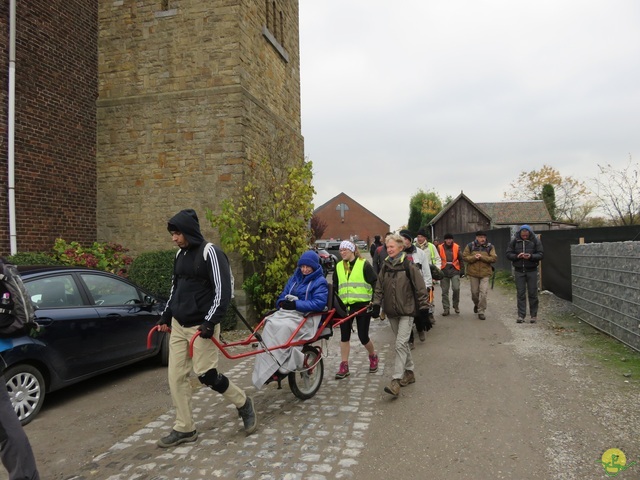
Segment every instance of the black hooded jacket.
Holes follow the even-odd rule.
[[[206,242],[201,233],[197,215],[194,210],[189,209],[181,211],[168,221],[168,230],[182,233],[189,244],[186,248],[181,248],[174,261],[174,271],[170,296],[161,318],[169,321],[173,316],[182,326],[189,327],[200,325],[204,320],[216,324],[221,322],[230,304],[233,285],[233,281],[227,256],[218,247]]]
[[[537,237],[529,225],[524,225],[519,228],[514,237],[510,242],[506,254],[507,259],[511,261],[515,270],[521,272],[529,272],[537,270],[539,262],[543,259],[544,253],[542,243]],[[522,230],[529,230],[529,238],[525,241],[521,236]],[[527,253],[531,255],[529,259],[518,258],[518,253]]]

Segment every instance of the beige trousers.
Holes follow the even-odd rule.
[[[470,283],[471,294],[474,305],[478,307],[478,313],[484,313],[486,309],[487,303],[487,297],[490,277],[484,277],[480,278],[474,277],[469,277]]]
[[[212,369],[217,368],[218,360],[218,347],[209,339],[197,338],[194,343],[193,358],[189,357],[189,342],[198,330],[197,326],[191,327],[182,327],[174,317],[171,324],[168,379],[173,404],[176,410],[176,418],[173,429],[179,432],[190,432],[196,430],[192,412],[192,387],[189,377],[192,370],[198,377]],[[245,392],[229,380],[229,387],[222,395],[238,408],[243,406],[246,400]],[[219,339],[220,325],[216,325],[214,332],[215,337]]]

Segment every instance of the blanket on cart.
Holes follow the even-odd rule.
[[[302,367],[304,358],[301,346],[273,350],[269,353],[265,352],[256,355],[256,360],[252,377],[252,382],[257,389],[261,389],[269,378],[279,370],[283,373],[287,373]],[[304,321],[305,315],[294,310],[286,310],[280,309],[266,318],[262,336],[265,346],[272,347],[286,343],[300,323]],[[315,334],[321,321],[321,315],[314,315],[307,319],[293,341],[312,339]]]

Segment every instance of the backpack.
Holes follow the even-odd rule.
[[[20,334],[28,333],[27,327],[36,323],[35,309],[20,276],[16,267],[1,260],[0,261],[0,286],[3,293],[0,303],[0,337],[5,337]]]

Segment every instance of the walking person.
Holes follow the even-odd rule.
[[[428,256],[424,251],[416,247],[413,243],[413,237],[409,230],[403,229],[399,233],[403,240],[404,251],[408,260],[417,266],[422,274],[426,286],[429,293],[429,311],[427,317],[415,317],[414,322],[419,338],[423,343],[426,339],[426,333],[432,326],[435,322],[431,310],[433,307],[431,303],[432,297],[431,293],[432,289],[432,279]],[[409,344],[410,348],[414,349],[414,335],[412,328]]]
[[[444,234],[444,242],[438,246],[439,256],[441,260],[443,276],[441,283],[442,294],[443,316],[448,316],[450,313],[450,306],[449,291],[451,288],[452,294],[452,302],[455,313],[459,314],[460,284],[460,279],[463,274],[464,263],[461,250],[458,244],[454,242],[454,236],[450,233]]]
[[[380,235],[375,235],[374,237],[374,241],[371,245],[369,251],[372,261],[373,261],[374,256],[377,249],[383,245]]]
[[[350,314],[367,306],[371,303],[377,276],[372,267],[361,255],[356,245],[346,240],[340,243],[339,251],[342,259],[336,266],[333,276],[332,284],[339,297],[347,308],[347,313]],[[369,336],[371,314],[366,312],[355,317],[359,341],[367,351],[369,359],[369,373],[375,373],[378,369],[378,358],[372,341]],[[349,368],[350,341],[353,323],[353,319],[340,324],[341,340],[340,346],[341,356],[341,361],[338,372],[334,375],[336,379],[343,379],[350,375]]]
[[[228,378],[218,370],[218,349],[211,339],[212,335],[219,339],[220,324],[230,304],[233,290],[233,279],[227,257],[223,251],[211,243],[207,243],[201,233],[197,214],[193,209],[181,211],[169,220],[168,229],[179,250],[175,258],[169,300],[158,324],[160,331],[170,332],[168,378],[171,395],[176,412],[176,418],[172,432],[158,441],[158,446],[165,448],[196,440],[198,435],[192,413],[192,387],[188,377],[192,369],[201,383],[222,395],[237,408],[247,434],[253,433],[257,427],[257,415],[251,398]],[[199,338],[193,343],[193,359],[189,354],[189,344],[192,337],[199,332]]]
[[[375,317],[382,307],[386,314],[395,337],[395,354],[394,369],[391,382],[383,390],[395,397],[399,396],[400,388],[415,382],[414,363],[409,345],[409,340],[415,316],[428,317],[429,297],[423,276],[415,265],[408,261],[404,248],[404,239],[399,235],[393,234],[386,237],[385,242],[388,254],[381,269],[374,289],[373,306],[373,316]]]
[[[523,323],[526,316],[527,297],[529,302],[530,322],[535,324],[537,320],[538,302],[538,267],[539,263],[543,258],[543,246],[541,241],[535,234],[530,226],[525,224],[520,227],[511,241],[507,249],[506,256],[513,264],[517,294],[517,323]]]
[[[465,247],[463,254],[463,258],[467,265],[466,270],[466,274],[469,278],[470,282],[471,294],[474,305],[474,313],[477,313],[480,320],[486,320],[485,312],[487,305],[487,297],[490,277],[493,273],[494,268],[492,264],[497,261],[497,257],[494,246],[487,242],[487,235],[483,230],[476,232],[476,239]]]

